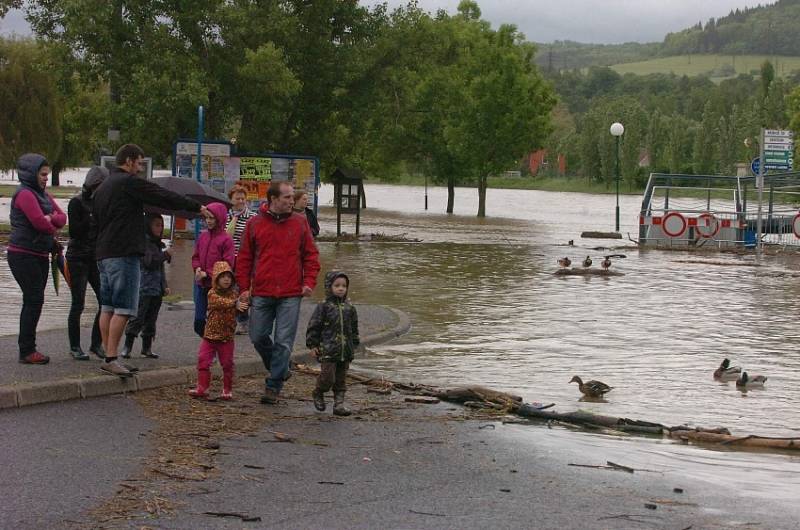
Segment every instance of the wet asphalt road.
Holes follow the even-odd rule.
[[[144,436],[152,425],[133,400],[122,396],[106,397],[0,411],[0,467],[2,474],[0,481],[0,529],[35,529],[60,527],[67,521],[82,520],[84,512],[114,494],[120,481],[138,470],[142,457],[150,450],[148,438]]]
[[[586,446],[567,442],[580,434],[537,426],[504,425],[495,421],[463,420],[460,406],[406,404],[394,393],[392,413],[380,419],[356,408],[357,416],[342,420],[314,412],[309,401],[283,401],[276,409],[276,417],[255,434],[222,440],[215,466],[219,474],[180,494],[162,492],[180,506],[173,515],[122,523],[124,527],[188,528],[612,528],[797,528],[798,506],[751,497],[742,492],[679,474],[638,472],[632,474],[604,469],[573,467],[569,463],[604,464],[608,458],[621,461],[633,448],[624,440],[587,451]],[[119,396],[23,408],[0,413],[0,463],[2,467],[0,528],[52,528],[87,519],[85,512],[108,498],[124,478],[134,476],[149,445],[151,424],[132,399]],[[234,512],[261,519],[251,522],[206,515],[207,511]],[[294,443],[275,443],[274,431],[290,434]],[[353,388],[350,393],[357,397],[362,390]]]

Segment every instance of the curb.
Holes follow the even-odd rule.
[[[196,372],[195,365],[191,365],[138,372],[128,379],[104,375],[79,378],[67,378],[44,382],[34,382],[0,386],[0,410],[19,408],[32,405],[126,393],[174,385],[189,385],[195,380]],[[382,343],[403,335],[411,329],[411,320],[407,314],[396,309],[384,306],[397,316],[397,323],[390,329],[363,337],[360,342],[364,346]],[[267,372],[260,358],[247,357],[235,363],[236,376],[248,376]],[[309,363],[313,358],[305,350],[292,354],[291,361],[303,363]],[[215,372],[220,368],[215,365]]]

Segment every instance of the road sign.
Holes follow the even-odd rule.
[[[764,165],[763,170],[792,170],[793,166],[794,145],[793,136],[793,132],[788,130],[763,130],[762,149]],[[754,174],[758,174],[758,165],[755,166]]]
[[[764,134],[765,138],[768,137],[789,137],[789,138],[793,137],[793,132],[789,130],[770,130],[766,129],[768,130],[764,130]]]
[[[759,174],[760,163],[760,159],[761,158],[757,157],[751,161],[751,170],[754,176]]]

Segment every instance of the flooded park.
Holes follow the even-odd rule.
[[[391,342],[369,348],[355,365],[392,379],[445,386],[478,384],[519,394],[528,402],[556,403],[561,411],[576,409],[666,424],[729,428],[735,435],[800,436],[800,327],[800,260],[793,250],[757,258],[753,253],[686,252],[638,249],[631,241],[580,239],[581,231],[610,229],[614,221],[614,196],[489,189],[486,219],[476,218],[477,194],[474,189],[456,189],[455,214],[445,215],[446,188],[428,188],[430,210],[424,211],[424,188],[367,184],[367,209],[361,212],[361,234],[404,235],[408,242],[319,243],[323,270],[337,267],[350,273],[353,301],[391,306],[411,315],[412,331]],[[786,453],[767,454],[709,450],[670,442],[635,439],[623,444],[616,438],[546,429],[541,442],[555,451],[563,443],[603,446],[630,463],[701,475],[720,482],[745,484],[753,494],[782,499],[800,484],[800,458]],[[15,334],[21,296],[4,259],[0,263],[0,332]],[[625,254],[610,265],[620,276],[556,276],[558,258],[568,256],[577,264],[589,255],[598,264],[606,254]],[[711,374],[725,356],[752,374],[769,377],[764,389],[740,392],[734,382],[716,383]],[[170,268],[172,288],[189,298],[191,241],[175,241],[177,257]],[[65,287],[57,297],[49,285],[40,329],[64,327],[70,299]],[[577,385],[568,383],[573,375],[600,380],[614,387],[603,402],[580,402]],[[638,233],[639,196],[621,196],[621,233]],[[325,185],[320,194],[322,232],[336,231],[332,187]],[[344,231],[353,232],[352,217],[344,217]]]

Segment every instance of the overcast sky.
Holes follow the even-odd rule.
[[[483,18],[491,22],[494,28],[503,23],[513,23],[525,34],[528,40],[539,42],[551,42],[555,40],[569,40],[592,43],[618,43],[634,41],[642,42],[661,41],[667,33],[681,30],[700,21],[704,23],[711,17],[717,18],[728,14],[733,9],[775,2],[767,0],[666,0],[478,0]],[[19,11],[14,11],[0,22],[0,34],[29,34],[30,29]],[[418,0],[419,7],[432,12],[441,8],[451,13],[456,11],[459,0]],[[391,7],[407,4],[406,0],[386,0],[387,4]],[[361,0],[363,4],[372,5],[380,2]]]

